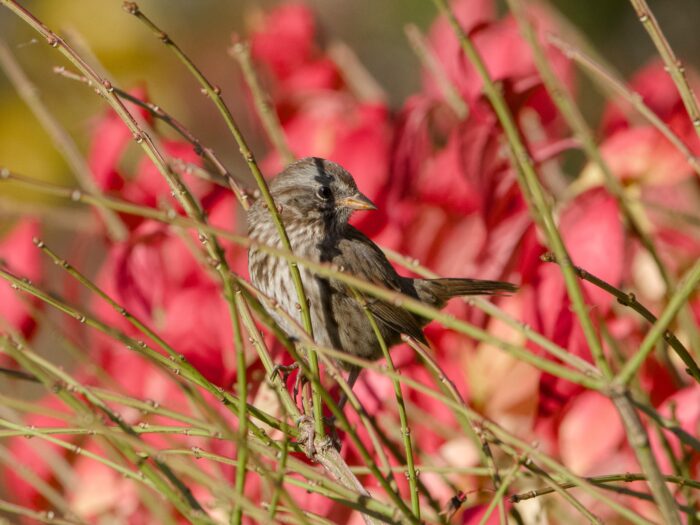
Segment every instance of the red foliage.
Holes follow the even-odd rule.
[[[304,4],[288,4],[257,16],[251,30],[252,54],[261,66],[290,147],[296,156],[314,155],[337,161],[352,172],[361,190],[380,206],[380,211],[356,217],[356,225],[381,244],[401,251],[443,275],[510,280],[523,285],[518,295],[493,300],[508,313],[578,357],[593,360],[558,266],[540,261],[546,243],[532,217],[507,154],[504,134],[484,95],[482,82],[461,50],[445,19],[437,18],[428,39],[443,68],[468,105],[469,115],[460,121],[428,73],[419,92],[409,97],[395,115],[384,102],[361,100],[344,81],[338,67],[317,42],[314,16]],[[439,326],[427,327],[437,361],[473,407],[522,438],[540,441],[541,448],[580,475],[638,470],[615,408],[607,398],[519,361],[494,346],[476,342]],[[215,384],[227,389],[237,377],[229,313],[217,282],[196,257],[198,240],[158,223],[125,216],[131,229],[127,241],[110,244],[97,278],[102,289],[149,326]],[[554,215],[572,262],[615,286],[632,289],[654,309],[663,307],[663,288],[646,253],[625,227],[617,200],[603,188],[601,176],[591,164],[580,174],[584,189],[570,193]],[[473,38],[519,125],[535,120],[540,137],[527,143],[531,157],[539,165],[573,144],[538,76],[530,51],[511,16],[497,19],[492,0],[459,0],[452,3],[462,26]],[[601,129],[603,157],[627,191],[672,210],[697,212],[700,194],[687,161],[656,128],[636,123],[622,104],[608,106]],[[147,158],[141,157],[132,173],[121,165],[132,137],[111,111],[95,127],[89,163],[100,188],[127,200],[154,207],[164,201],[181,213],[161,175]],[[153,366],[104,335],[91,339],[95,360],[113,376],[124,392],[180,408],[188,402]],[[472,466],[480,461],[474,444],[457,432],[436,432],[435,422],[454,429],[453,411],[437,400],[408,389],[405,395],[413,409],[430,416],[416,422],[411,434],[419,449],[440,464]],[[129,523],[139,523],[139,507],[128,482],[80,457],[68,459],[82,480],[99,478],[103,491],[84,481],[65,490],[88,520],[109,508]],[[700,419],[698,388],[678,386],[666,363],[651,356],[640,373],[640,383],[660,412],[693,434]],[[674,87],[659,64],[651,64],[634,77],[631,85],[694,153],[700,151],[700,144]],[[635,314],[621,308],[609,294],[585,282],[582,288],[596,331],[604,324],[623,356],[633,353],[649,327]],[[679,275],[700,257],[700,242],[662,212],[640,212],[640,216],[673,275]],[[393,386],[384,375],[365,372],[354,391],[370,415],[394,423]],[[27,222],[2,240],[0,256],[34,280],[40,277],[37,252],[28,243],[37,226]],[[215,226],[240,229],[233,197],[199,180],[187,180]],[[506,323],[454,301],[447,311],[542,357],[547,353]],[[337,522],[349,520],[349,510],[315,494],[289,489],[300,504]],[[32,320],[14,294],[0,283],[0,314],[28,334]],[[392,352],[402,375],[430,385],[432,378],[410,349],[401,346]],[[101,319],[135,337],[143,337],[109,305],[97,299],[92,306]],[[14,451],[44,479],[51,469],[21,440]],[[571,65],[560,53],[545,45],[545,51],[559,78],[572,85]],[[189,146],[177,141],[163,141],[166,153],[196,165],[200,161]],[[19,481],[11,485],[19,502],[40,508],[45,504],[31,488]],[[245,276],[246,251],[223,241],[232,270]],[[422,476],[432,493],[448,501],[454,489],[437,476]],[[556,27],[553,18],[542,8],[535,9],[539,36]],[[450,483],[467,493],[480,489],[481,480],[458,475]],[[271,150],[262,162],[266,174],[277,173],[283,161]],[[470,505],[461,522],[477,523],[486,509],[481,505]],[[252,381],[251,401],[264,403],[262,373]],[[653,448],[665,470],[672,472],[656,433],[651,432]],[[203,444],[233,453],[228,445],[182,438],[182,445]],[[262,490],[256,476],[245,491],[249,498],[259,498]],[[350,462],[359,454],[348,442],[342,450]],[[687,463],[697,476],[700,460],[696,452]],[[250,352],[251,370],[261,366]],[[692,303],[700,320],[700,299]],[[361,438],[367,438],[363,425],[357,425]],[[140,415],[126,414],[133,423]]]
[[[0,239],[0,260],[5,268],[18,277],[28,279],[35,282],[41,279],[41,253],[33,244],[32,239],[39,236],[39,222],[34,219],[23,219]],[[27,295],[20,295],[12,289],[10,283],[3,280],[0,284],[0,334],[6,334],[8,329],[20,331],[24,337],[30,337],[34,331],[35,325],[34,317],[30,311],[30,307],[38,307],[42,303]]]

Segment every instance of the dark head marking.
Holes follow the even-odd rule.
[[[303,217],[312,221],[321,220],[331,227],[344,225],[355,210],[376,209],[372,202],[360,192],[352,176],[346,170],[336,163],[316,157],[308,157],[297,161],[286,167],[270,184],[272,195],[276,202],[281,208],[284,216],[293,217]]]

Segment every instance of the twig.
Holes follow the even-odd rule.
[[[532,462],[526,462],[525,467],[535,474],[547,484],[550,490],[558,494],[573,507],[593,525],[602,525],[601,519],[594,515],[587,509],[585,505],[580,502],[567,491],[562,488],[550,475]],[[511,496],[509,501],[516,503],[521,500],[516,499],[516,496]],[[573,486],[577,485],[571,484]]]
[[[192,146],[195,153],[209,161],[214,167],[221,178],[214,178],[194,172],[194,167],[184,166],[180,159],[172,159],[172,163],[175,167],[183,169],[187,168],[191,169],[193,174],[222,186],[230,188],[243,208],[247,210],[250,204],[250,191],[240,184],[227,169],[212,149],[203,146],[197,137],[183,124],[159,105],[141,99],[118,87],[114,87],[114,94],[149,112],[151,116],[161,121],[170,127]],[[71,80],[77,81],[91,86],[92,82],[87,77],[68,71],[64,66],[56,66],[53,70],[55,74]]]
[[[393,379],[392,382],[396,399],[403,441],[407,464],[407,470],[411,502],[413,512],[417,519],[421,520],[419,497],[418,499],[417,478],[413,453],[413,449],[411,437],[401,384],[398,380]],[[388,368],[390,372],[397,373],[385,340],[376,321],[365,300],[358,292],[353,289],[356,300],[360,303],[369,321],[376,338],[380,346]]]
[[[228,53],[237,61],[243,73],[244,78],[252,94],[256,110],[269,139],[285,164],[295,161],[295,156],[289,147],[279,118],[269,95],[262,87],[251,56],[250,43],[240,40],[235,34],[234,41]]]
[[[238,404],[239,400],[236,396],[207,382],[203,384],[198,381],[196,371],[186,364],[182,365],[179,358],[172,360],[156,351],[144,342],[130,337],[113,327],[104,323],[57,298],[43,291],[26,281],[0,268],[0,277],[10,282],[13,287],[27,292],[60,311],[120,342],[132,350],[174,373],[208,390],[227,407]],[[281,431],[296,434],[296,429],[278,421],[251,405],[247,407],[250,413],[266,424]],[[253,432],[257,437],[262,438],[263,434]]]
[[[490,316],[502,321],[527,339],[537,344],[553,356],[584,374],[596,378],[601,378],[601,373],[587,361],[577,356],[573,355],[568,351],[541,334],[535,331],[528,325],[510,315],[489,300],[475,296],[462,299],[466,304],[477,307]],[[424,277],[431,278],[437,278],[442,277],[425,267],[416,260],[402,255],[395,251],[384,248],[382,249],[389,259],[401,264],[412,271]]]
[[[599,492],[600,487],[579,476],[574,474],[547,455],[538,450],[536,446],[527,443],[513,436],[509,436],[505,431],[493,423],[484,420],[484,427],[492,433],[500,442],[500,446],[511,455],[524,454],[555,472],[564,480],[573,484],[589,495],[595,498],[617,512],[621,516],[633,523],[639,525],[654,525],[653,523],[607,495]]]
[[[667,329],[680,309],[686,302],[691,294],[695,292],[700,281],[700,261],[698,261],[686,273],[682,281],[661,315],[654,324],[642,342],[637,352],[624,366],[615,379],[616,384],[627,384],[636,373],[658,341],[663,338],[670,342],[671,333]],[[690,374],[697,379],[695,369]]]
[[[633,402],[637,408],[646,414],[650,418],[660,427],[672,433],[684,444],[694,449],[695,451],[700,452],[700,439],[697,437],[686,431],[675,421],[665,418],[654,409],[646,404],[638,402],[633,399]]]
[[[7,352],[19,363],[39,378],[48,391],[53,389],[62,400],[79,414],[90,417],[91,413],[72,393],[77,392],[84,396],[90,404],[94,406],[127,434],[135,436],[132,427],[100,400],[91,395],[90,390],[26,348],[20,346],[8,337],[1,337],[0,341]],[[159,461],[154,461],[155,470],[149,462],[140,460],[133,447],[106,436],[109,443],[122,453],[130,462],[138,467],[139,474],[129,473],[159,491],[185,516],[196,523],[213,523],[190,490],[172,471],[167,465]],[[79,446],[66,443],[49,436],[42,436],[42,438],[79,453],[83,450]],[[103,463],[122,472],[129,470],[103,458]],[[17,430],[18,425],[0,419],[0,426]],[[91,452],[86,452],[86,456],[96,459],[101,457]],[[71,387],[71,393],[65,388],[56,388],[57,383]],[[170,483],[158,475],[157,471],[161,472]],[[28,432],[33,435],[37,433]]]
[[[125,1],[123,5],[124,9],[142,22],[174,53],[201,85],[203,90],[220,112],[255,180],[274,223],[283,246],[288,251],[292,251],[290,241],[276,205],[270,193],[266,182],[251,150],[248,145],[223,98],[219,87],[212,84],[174,41],[143,13],[135,2]],[[289,268],[296,292],[305,330],[314,337],[309,307],[298,267],[295,263],[290,263]],[[315,430],[319,436],[323,436],[324,432],[321,397],[317,387],[312,387],[314,405],[313,409]],[[311,372],[314,376],[319,377],[318,361],[314,351],[309,351],[308,356]]]
[[[335,63],[344,82],[355,97],[361,102],[378,103],[386,103],[387,95],[383,88],[367,69],[359,59],[351,47],[341,41],[336,39],[329,44],[326,50],[328,57]]]
[[[491,449],[482,427],[472,418],[467,413],[458,412],[454,414],[463,430],[473,441],[482,462],[487,468],[495,489],[498,490],[503,483]],[[444,393],[456,403],[466,408],[466,403],[454,384],[430,353],[430,349],[419,341],[407,336],[403,336],[402,340],[418,353],[423,363],[432,374],[436,382]],[[498,504],[501,517],[506,513],[501,500]]]
[[[516,161],[519,182],[525,196],[532,200],[528,203],[532,212],[544,229],[550,248],[555,252],[557,259],[563,262],[561,268],[568,293],[574,310],[579,320],[595,364],[606,378],[610,378],[612,374],[584,301],[582,291],[571,266],[571,261],[563,241],[554,221],[548,200],[535,172],[532,159],[520,136],[517,126],[500,90],[495,85],[482,58],[471,40],[465,33],[455,15],[445,0],[433,0],[438,9],[448,20],[458,38],[462,49],[476,70],[483,82],[483,89],[505,132],[512,156]]]
[[[668,41],[664,35],[654,15],[647,4],[646,0],[630,0],[640,21],[648,33],[657,49],[682,99],[693,126],[700,138],[700,111],[696,97],[686,78],[685,69],[681,62],[676,56]]]
[[[4,500],[0,500],[0,511],[19,516],[25,517],[41,523],[60,525],[79,525],[85,522],[67,516],[57,516],[54,511],[45,511],[39,512],[32,509],[15,504]]]
[[[96,194],[100,193],[89,167],[74,141],[42,101],[38,90],[27,76],[4,41],[0,38],[0,65],[14,86],[19,95],[34,114],[52,140],[56,149],[60,152],[74,174],[81,188]],[[110,210],[102,209],[97,211],[104,220],[109,236],[116,241],[125,240],[128,231],[118,215]]]
[[[632,402],[629,392],[622,388],[612,387],[610,398],[615,405],[625,428],[628,442],[633,449],[641,467],[646,476],[646,480],[653,497],[665,522],[671,525],[681,525],[678,509],[678,505],[665,483],[659,466],[652,452],[646,430]]]
[[[462,98],[459,92],[450,80],[443,67],[429,46],[419,28],[414,24],[407,24],[404,29],[405,34],[413,50],[420,62],[434,78],[448,105],[451,107],[458,119],[463,120],[467,118],[469,112],[469,108]]]
[[[0,374],[2,374],[11,377],[11,378],[30,382],[39,383],[40,381],[35,375],[22,370],[16,370],[4,367],[0,367]]]
[[[501,483],[486,509],[479,522],[479,525],[485,525],[493,512],[497,505],[503,505],[504,496],[509,486],[518,476],[521,465],[521,460],[518,460],[504,476]],[[504,516],[502,513],[501,515],[502,519]],[[503,521],[500,522],[505,525]]]
[[[580,278],[592,284],[614,296],[621,305],[629,307],[650,323],[654,325],[658,320],[648,309],[637,300],[635,294],[630,292],[626,293],[607,282],[597,277],[581,267],[573,266],[573,269]],[[671,330],[665,330],[663,333],[663,338],[674,350],[680,359],[684,362],[687,367],[686,372],[700,384],[700,369],[684,346]],[[547,253],[541,256],[541,260],[545,262],[557,262],[552,253]]]
[[[616,474],[590,477],[584,478],[589,482],[600,485],[604,485],[615,482],[622,482],[629,483],[637,481],[646,481],[646,476],[641,473],[625,473],[621,474]],[[550,487],[537,489],[511,496],[510,500],[515,503],[550,494],[555,490]],[[700,482],[679,476],[665,475],[663,479],[667,482],[690,487],[700,489]],[[565,489],[576,488],[573,484],[568,482],[556,483],[560,488]]]
[[[632,106],[636,111],[661,132],[663,136],[681,152],[695,172],[700,176],[700,160],[676,134],[645,103],[642,97],[632,91],[620,80],[608,71],[598,62],[583,51],[566,42],[556,35],[547,35],[547,41],[562,52],[566,56],[581,66],[585,72],[603,88],[606,88]]]

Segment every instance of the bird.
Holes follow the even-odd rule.
[[[368,282],[405,295],[434,308],[443,308],[449,299],[459,296],[509,294],[517,291],[517,286],[509,282],[463,278],[424,279],[401,276],[374,242],[348,222],[353,212],[377,209],[371,200],[360,192],[352,175],[337,163],[317,157],[306,157],[290,163],[269,182],[269,190],[286,231],[293,252],[296,256],[318,263],[329,263],[345,272]],[[366,311],[371,313],[386,345],[390,347],[400,342],[403,334],[425,343],[423,330],[430,320],[410,312],[399,305],[369,296],[360,295],[347,284],[337,279],[319,276],[300,264],[299,269],[310,312],[314,340],[316,344],[369,360],[377,360],[384,355]],[[251,284],[288,315],[280,315],[274,307],[266,306],[268,312],[284,332],[294,339],[295,329],[289,320],[301,324],[301,313],[288,262],[261,249],[258,244],[282,249],[283,245],[271,213],[260,197],[250,208],[247,215],[248,237],[254,241],[249,249],[248,265]],[[347,383],[352,387],[362,368],[339,361],[339,365],[348,371]]]

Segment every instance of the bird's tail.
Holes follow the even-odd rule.
[[[434,306],[440,306],[453,297],[475,295],[498,295],[514,293],[519,288],[511,283],[500,281],[483,280],[460,278],[441,278],[439,279],[415,279],[414,284],[415,288],[421,301]]]

